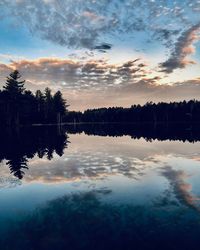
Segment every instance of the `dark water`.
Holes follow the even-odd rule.
[[[30,250],[41,249],[152,249],[200,249],[200,133],[197,125],[193,127],[185,125],[165,127],[159,126],[107,125],[93,125],[71,126],[61,128],[47,127],[22,128],[17,131],[1,131],[0,151],[0,250],[14,249]]]

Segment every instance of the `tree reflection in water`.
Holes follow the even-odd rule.
[[[67,125],[62,127],[52,126],[23,127],[17,130],[2,130],[0,134],[1,138],[0,151],[0,161],[5,160],[10,169],[10,171],[16,178],[22,179],[25,173],[24,170],[28,168],[29,159],[31,159],[36,155],[40,158],[46,157],[50,161],[55,154],[62,156],[68,143],[68,134],[84,133],[88,135],[111,136],[124,136],[122,135],[130,136],[134,139],[144,138],[148,141],[156,140],[177,140],[185,142],[186,141],[194,143],[200,140],[200,132],[198,128],[198,124],[188,125],[187,123],[183,124],[167,124],[167,126],[162,124],[148,124],[79,124]]]
[[[19,221],[12,223],[12,226],[4,238],[0,237],[0,248],[9,250],[14,249],[27,250],[31,249],[34,250],[38,249],[47,250],[82,249],[86,250],[95,249],[155,249],[198,249],[200,226],[200,218],[199,213],[194,213],[193,209],[177,206],[170,210],[166,211],[166,206],[160,208],[158,205],[146,206],[124,205],[105,203],[101,201],[99,192],[92,192],[65,196],[47,203],[44,207],[38,209],[30,215],[26,216]]]
[[[58,127],[43,126],[45,127],[40,127],[24,127],[19,130],[12,130],[2,131],[1,135],[0,154],[0,161],[5,160],[10,169],[10,171],[16,178],[22,179],[25,173],[24,170],[28,168],[28,163],[29,159],[32,159],[36,154],[40,158],[45,157],[50,160],[53,158],[54,153],[62,157],[64,150],[67,146],[68,141],[68,137],[66,133],[61,129],[56,128]]]

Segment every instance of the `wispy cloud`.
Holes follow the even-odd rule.
[[[173,50],[169,59],[161,64],[160,65],[161,68],[163,72],[170,73],[174,71],[175,69],[180,68],[185,68],[188,64],[192,64],[196,63],[192,60],[188,60],[188,56],[194,53],[195,51],[194,43],[200,40],[200,23],[197,23],[197,24],[193,26],[184,32],[182,34],[178,39]]]

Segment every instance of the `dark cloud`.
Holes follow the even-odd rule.
[[[95,46],[94,50],[95,49],[102,51],[110,50],[112,47],[112,45],[111,44],[103,43],[103,44]]]
[[[191,60],[187,59],[187,58],[190,54],[194,53],[195,49],[193,45],[198,39],[199,41],[199,37],[198,33],[200,32],[200,23],[197,23],[197,24],[191,27],[187,30],[181,34],[181,35],[178,39],[173,50],[169,59],[161,64],[160,65],[162,71],[168,73],[172,73],[175,69],[180,68],[184,68],[189,64],[194,64],[195,62]]]
[[[153,37],[154,39],[162,42],[167,48],[171,48],[173,45],[174,38],[176,38],[180,31],[181,30],[175,30],[163,28],[158,28],[160,29],[156,29],[153,35]]]

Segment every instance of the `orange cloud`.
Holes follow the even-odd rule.
[[[172,73],[175,69],[180,68],[185,68],[187,65],[196,63],[192,60],[188,60],[187,57],[191,54],[195,53],[195,47],[192,45],[200,39],[199,33],[200,31],[200,23],[197,23],[197,24],[193,26],[189,29],[182,33],[182,34],[177,41],[170,57],[168,60],[160,64],[161,70],[162,71],[168,73]]]

